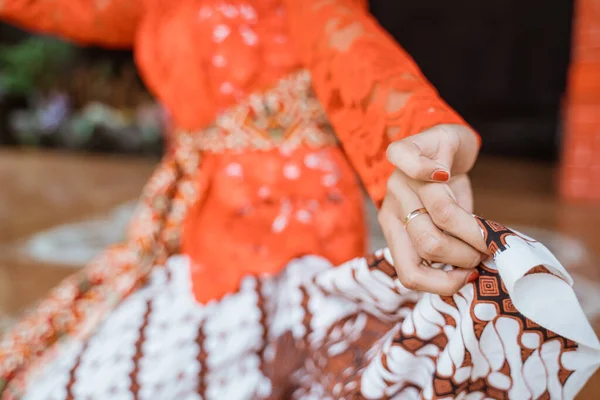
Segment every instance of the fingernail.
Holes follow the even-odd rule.
[[[466,283],[471,283],[478,279],[479,275],[480,275],[478,271],[473,271],[475,272],[472,272],[467,276]]]
[[[441,182],[445,182],[448,181],[449,177],[449,173],[443,170],[437,170],[433,172],[432,176],[432,180]]]

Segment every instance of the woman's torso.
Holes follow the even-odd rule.
[[[199,301],[205,302],[236,289],[245,274],[276,273],[294,258],[309,254],[321,255],[336,264],[365,253],[364,221],[362,214],[362,195],[353,172],[337,144],[327,143],[320,146],[294,145],[292,149],[274,148],[268,150],[256,148],[204,150],[202,165],[197,178],[207,190],[188,213],[184,224],[182,251],[193,259],[192,276],[194,292]],[[204,39],[199,43],[197,65],[183,65],[196,73],[190,83],[204,81],[204,89],[191,94],[187,102],[165,102],[174,118],[174,125],[202,140],[209,140],[205,127],[219,114],[233,108],[251,94],[268,90],[286,77],[293,76],[301,67],[288,38],[285,10],[280,0],[226,0],[196,1],[198,7],[188,9],[188,13],[196,9],[197,26],[187,25],[190,35],[199,35]],[[283,108],[307,108],[307,99],[290,89],[269,96],[269,100],[281,103]],[[185,79],[179,79],[166,91],[168,100],[189,93]],[[303,119],[277,121],[286,132]],[[189,108],[181,124],[178,120],[179,106]],[[172,57],[171,63],[189,63],[195,60]],[[258,137],[272,135],[272,130],[259,128]],[[243,128],[235,127],[228,131],[255,130],[242,122]],[[168,46],[169,42],[156,41],[152,46]],[[309,102],[317,102],[311,92]],[[288,86],[298,85],[292,78]],[[178,40],[175,34],[169,41]],[[165,28],[157,25],[157,32]]]

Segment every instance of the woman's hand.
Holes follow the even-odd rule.
[[[466,127],[457,125],[440,125],[424,132],[391,144],[388,149],[388,159],[398,168],[389,180],[386,196],[379,214],[379,220],[392,255],[400,281],[407,288],[445,295],[452,295],[468,282],[477,278],[477,272],[472,270],[485,258],[486,247],[476,221],[472,216],[473,201],[469,179],[466,174],[472,167],[478,154],[479,145],[475,134]],[[408,214],[423,207],[429,212],[412,219],[405,228],[404,221]],[[432,262],[438,262],[461,267],[450,271],[432,268],[428,265]]]

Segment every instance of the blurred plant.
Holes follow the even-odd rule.
[[[71,109],[70,103],[68,97],[64,94],[55,92],[47,96],[37,96],[32,102],[34,107],[32,108],[13,111],[9,118],[9,126],[15,133],[21,144],[32,146],[38,146],[42,144],[43,138],[53,135],[65,122],[70,117]]]
[[[0,46],[0,94],[9,95],[27,96],[34,92],[41,86],[48,86],[53,79],[72,58],[75,50],[73,46],[60,40],[43,37],[32,37],[22,41],[17,44]]]
[[[115,55],[99,49],[81,49],[59,40],[42,37],[32,37],[10,46],[0,46],[0,143],[5,142],[38,147],[57,147],[93,151],[161,154],[162,146],[163,112],[141,82],[131,56],[126,54]],[[9,104],[15,97],[23,100],[18,105]]]
[[[29,146],[58,146],[71,149],[161,154],[162,144],[163,110],[156,104],[147,104],[141,105],[132,112],[116,108],[97,102],[91,103],[79,110],[72,110],[65,95],[56,94],[51,97],[40,99],[33,108],[16,111],[12,114],[9,123],[10,127],[15,133],[20,143]]]
[[[89,65],[82,65],[72,68],[68,75],[64,74],[56,78],[55,87],[69,94],[75,108],[82,108],[93,102],[97,102],[123,110],[133,111],[139,105],[152,102],[152,98],[140,80],[133,61],[117,68],[107,60],[102,60]]]

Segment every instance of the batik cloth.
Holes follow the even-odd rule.
[[[480,278],[449,298],[404,289],[397,279],[387,250],[334,267],[323,258],[308,256],[290,262],[284,272],[274,277],[246,277],[239,291],[207,306],[196,302],[190,290],[188,257],[176,255],[152,272],[148,283],[129,297],[105,320],[88,340],[71,340],[62,347],[59,356],[30,375],[26,399],[249,399],[272,398],[317,399],[572,399],[597,367],[600,361],[599,344],[574,296],[569,275],[542,245],[496,223],[480,220],[490,248],[497,248],[496,256],[479,266]]]

